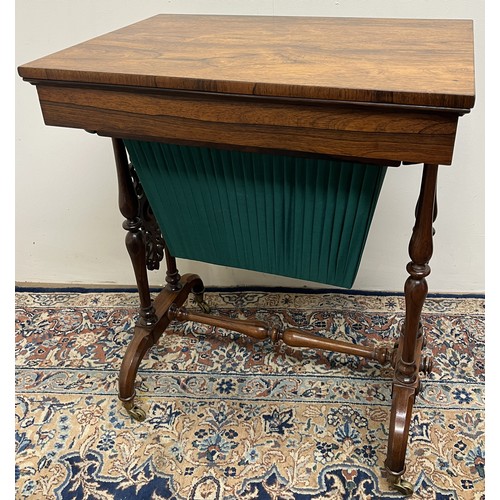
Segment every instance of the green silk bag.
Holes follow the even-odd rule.
[[[387,167],[346,161],[304,158],[273,154],[255,153],[131,140],[123,140],[171,254],[176,257],[291,277],[348,288],[353,286]]]

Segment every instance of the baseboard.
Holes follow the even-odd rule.
[[[221,287],[206,287],[206,292],[264,292],[287,293],[314,294],[329,294],[327,293],[350,295],[389,296],[402,296],[405,294],[401,291],[377,291],[331,288],[310,288],[288,287],[250,286],[225,286]],[[80,293],[111,293],[115,292],[132,293],[137,293],[137,288],[133,286],[123,285],[81,284],[48,283],[16,282],[15,288],[15,292],[49,293],[53,292]],[[445,298],[472,298],[485,299],[485,293],[453,292],[434,292],[428,294],[428,297]],[[158,292],[163,288],[154,286],[149,288],[153,293]]]

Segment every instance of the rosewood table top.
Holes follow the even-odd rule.
[[[341,100],[461,108],[471,108],[474,102],[473,53],[473,31],[471,21],[450,20],[272,17],[173,15],[158,15],[53,54],[21,67],[20,72],[24,78],[44,79],[229,93],[251,95]]]
[[[475,99],[473,35],[472,21],[466,20],[381,19],[241,16],[158,15],[21,66],[17,69],[23,78],[37,85],[45,121],[49,125],[83,128],[103,135],[174,141],[180,143],[215,144],[252,149],[276,149],[384,161],[388,163],[409,162],[451,163],[458,116],[470,111]]]

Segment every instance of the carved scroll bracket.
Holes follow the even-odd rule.
[[[158,270],[164,255],[166,245],[157,222],[136,171],[132,163],[128,163],[128,168],[134,191],[138,201],[138,221],[139,229],[143,234],[146,253],[146,265],[148,270]]]

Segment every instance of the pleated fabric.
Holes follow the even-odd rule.
[[[131,140],[124,140],[125,145],[157,220],[171,254],[177,257],[291,277],[348,288],[352,287],[358,270],[369,229],[387,167],[353,162],[292,157],[283,155],[255,153]]]

